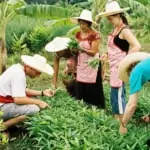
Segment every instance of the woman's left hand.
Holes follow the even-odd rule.
[[[43,91],[43,95],[46,96],[50,97],[54,96],[56,92],[49,89],[47,89]]]

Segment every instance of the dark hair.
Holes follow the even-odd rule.
[[[86,20],[78,19],[78,22],[82,21],[88,24],[88,27],[91,27],[92,26],[92,22]]]
[[[127,18],[125,17],[124,13],[118,13],[120,14],[115,14],[110,16],[115,16],[119,15],[122,20],[124,24],[129,25],[128,22]]]
[[[120,16],[124,24],[128,25],[128,21],[124,14],[125,13],[120,13]]]
[[[139,62],[132,63],[127,70],[128,75],[130,76],[131,71],[135,68],[134,67],[141,61],[137,61]]]

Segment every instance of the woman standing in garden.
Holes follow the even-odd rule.
[[[105,107],[105,103],[103,89],[101,73],[101,65],[99,64],[98,70],[97,68],[93,68],[87,63],[90,59],[95,58],[99,58],[99,47],[101,40],[99,33],[95,31],[91,28],[91,25],[94,23],[92,19],[92,15],[90,11],[86,10],[83,10],[79,17],[75,17],[71,18],[71,21],[80,25],[80,31],[76,33],[76,38],[79,44],[80,49],[77,60],[77,68],[76,87],[76,99],[83,99],[83,101],[88,102],[86,103],[92,104],[104,109]]]
[[[106,16],[108,20],[113,26],[114,28],[111,34],[109,35],[108,40],[107,46],[108,52],[107,54],[102,55],[101,60],[105,60],[107,56],[108,56],[110,67],[110,76],[111,96],[111,101],[112,109],[113,113],[117,119],[121,120],[123,116],[126,104],[125,99],[125,89],[123,81],[118,78],[118,67],[120,62],[127,54],[139,51],[141,46],[140,45],[136,38],[133,34],[129,28],[127,19],[124,15],[124,11],[128,10],[128,8],[126,8],[122,9],[116,1],[112,1],[108,3],[107,2],[105,12],[103,12],[97,15],[97,19],[102,16]]]

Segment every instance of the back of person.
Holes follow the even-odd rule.
[[[16,80],[19,80],[20,83],[20,80],[18,79],[22,78],[23,80],[21,81],[26,81],[25,72],[24,74],[23,68],[20,64],[16,64],[14,65],[13,65],[4,72],[0,77],[0,96],[13,96],[13,92],[11,88],[12,83],[13,84],[16,85],[13,83],[18,81]],[[26,84],[26,82],[23,83]]]

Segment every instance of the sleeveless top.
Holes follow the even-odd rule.
[[[115,45],[116,45],[123,51],[128,52],[129,50],[129,45],[128,41],[124,39],[120,39],[119,36],[122,30],[126,28],[130,28],[127,26],[126,26],[122,28],[118,34],[114,37],[114,41]]]
[[[95,83],[96,81],[98,69],[92,68],[87,62],[92,58],[99,58],[99,53],[96,53],[95,56],[88,55],[87,53],[83,52],[82,52],[78,54],[77,67],[77,76],[76,80],[79,82],[88,83]],[[78,32],[76,35],[76,39],[78,40],[80,46],[81,44],[82,46],[82,48],[87,50],[91,50],[92,46],[92,42],[98,39],[100,39],[100,37],[99,33],[93,31],[92,30],[86,38],[82,38],[81,33],[82,32]]]
[[[112,34],[114,33],[111,33],[108,37],[107,50],[108,48],[108,54],[110,69],[110,83],[111,87],[115,87],[117,88],[122,86],[123,82],[123,81],[119,79],[119,74],[118,70],[119,64],[123,58],[127,55],[127,52],[122,50],[119,46],[114,43],[114,38],[117,36]],[[122,24],[120,27],[120,29],[121,31],[124,27]]]

